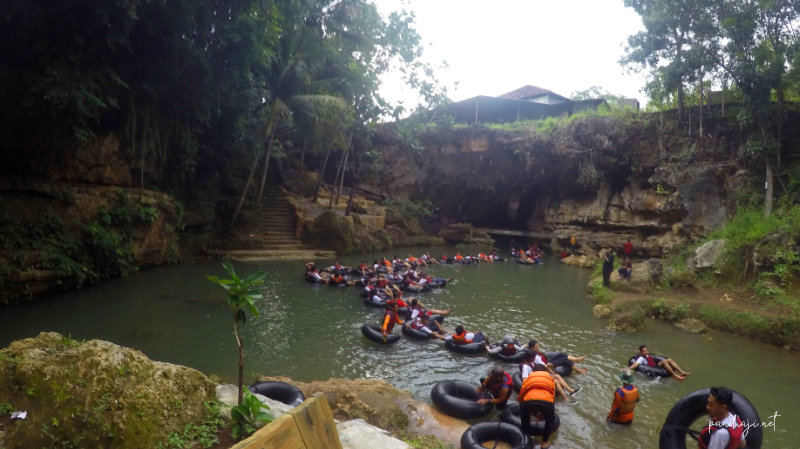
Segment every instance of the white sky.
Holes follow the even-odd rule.
[[[497,96],[528,84],[547,89],[566,97],[596,85],[613,94],[638,98],[643,109],[646,105],[646,95],[641,91],[645,83],[645,74],[628,74],[618,62],[622,56],[627,37],[643,29],[640,17],[632,9],[624,7],[623,0],[374,0],[381,14],[386,15],[392,11],[404,9],[414,12],[416,28],[425,47],[423,59],[437,66],[443,60],[447,62],[448,68],[437,71],[437,78],[448,87],[448,96],[455,102],[479,95]],[[383,79],[382,94],[392,102],[403,100],[406,108],[413,109],[414,97],[397,77],[389,75]]]

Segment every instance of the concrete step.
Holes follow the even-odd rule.
[[[245,262],[253,262],[275,260],[311,260],[317,258],[332,259],[336,257],[335,251],[322,250],[297,249],[293,250],[212,250],[206,251],[209,255],[222,258]]]

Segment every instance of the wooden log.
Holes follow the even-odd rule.
[[[318,396],[304,402],[290,412],[294,417],[307,449],[342,449],[330,407],[325,396]]]
[[[258,430],[253,435],[231,447],[232,449],[306,449],[300,430],[297,425],[294,415],[287,413]]]
[[[343,449],[336,428],[330,407],[325,396],[318,396],[307,400],[302,404],[262,428],[246,439],[231,447],[231,449]]]

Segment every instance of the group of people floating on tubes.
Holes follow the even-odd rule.
[[[511,250],[512,257],[517,258],[517,262],[523,264],[543,264],[542,258],[543,252],[536,242],[534,242],[526,249],[512,247]]]
[[[450,258],[445,251],[439,259],[439,263],[450,264],[467,264],[485,262],[502,262],[506,260],[497,254],[496,250],[492,250],[488,255],[484,252],[480,252],[476,255],[467,255],[465,256],[458,252]]]
[[[384,283],[405,291],[416,292],[444,287],[448,279],[444,278],[435,278],[420,269],[439,262],[428,253],[419,258],[410,255],[404,259],[396,257],[390,260],[384,257],[369,264],[365,260],[356,268],[342,266],[337,259],[333,265],[319,269],[313,261],[308,262],[305,267],[305,280],[314,283],[323,283],[333,286],[348,286],[353,285],[364,286]],[[386,293],[391,295],[391,291]]]
[[[548,447],[550,433],[558,428],[559,421],[555,415],[554,403],[557,396],[563,397],[567,404],[574,405],[579,403],[572,397],[582,389],[571,385],[563,378],[573,372],[582,373],[587,371],[574,365],[584,360],[584,356],[577,357],[566,353],[546,353],[540,350],[539,341],[533,340],[522,346],[512,335],[506,335],[499,345],[487,346],[488,353],[512,356],[522,353],[518,373],[512,375],[501,366],[494,366],[485,378],[480,379],[480,386],[475,390],[474,401],[479,404],[492,404],[501,411],[501,417],[506,415],[505,409],[513,391],[518,391],[518,405],[513,405],[520,418],[520,425],[525,433],[530,435],[531,417],[541,424],[542,448]],[[618,376],[623,385],[615,390],[613,403],[605,419],[610,423],[628,425],[633,422],[635,406],[640,400],[639,393],[634,384],[634,370],[650,376],[672,377],[677,380],[683,380],[692,373],[683,370],[672,358],[651,355],[646,345],[642,345]],[[728,415],[721,411],[708,409],[713,422],[718,417],[725,418],[718,427],[708,426],[700,435],[700,448],[731,449],[744,446],[735,425],[739,418],[732,414]],[[455,337],[455,341],[466,343],[472,338],[482,338],[482,333],[468,334],[462,337]],[[717,438],[713,436],[714,431],[731,427],[730,438],[722,432]],[[716,405],[719,399],[710,395],[708,401]],[[570,370],[558,372],[565,365],[570,366]],[[730,404],[723,391],[721,400]]]

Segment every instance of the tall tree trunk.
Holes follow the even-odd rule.
[[[319,171],[318,175],[318,179],[315,188],[313,196],[313,202],[317,202],[319,190],[322,184],[329,157],[332,151],[330,147],[328,147],[322,166]]]
[[[337,167],[337,170],[333,185],[331,189],[330,194],[328,209],[332,209],[335,192],[336,187],[338,186],[339,178],[340,174],[343,169],[342,162],[341,159]],[[347,154],[347,148],[343,152],[342,159]]]
[[[342,170],[336,197],[336,204],[338,204],[340,199],[342,189],[347,168],[347,164],[349,156],[350,150],[346,150]]]
[[[247,194],[250,185],[253,181],[260,157],[260,152],[257,152],[246,182],[234,213],[230,221],[229,226],[231,228],[233,227],[236,221],[241,210]]]
[[[243,353],[243,342],[241,338],[238,333],[238,328],[235,321],[234,324],[234,334],[237,342],[238,350],[238,400],[237,405],[241,406],[243,401],[243,394],[242,390],[243,384],[243,372],[244,368]]]
[[[771,215],[773,199],[773,168],[771,156],[766,149],[764,153],[766,166],[765,183],[764,217],[768,217]],[[766,131],[763,122],[760,126],[762,138],[762,142],[766,143]]]
[[[297,168],[300,171],[302,171],[304,166],[304,158],[307,146],[307,139],[304,139],[303,148],[302,146],[300,161],[299,159],[299,164]]]
[[[704,132],[703,124],[704,126],[703,118],[704,104],[703,106],[704,100],[704,83],[702,77],[701,77],[699,85],[699,118],[698,116],[700,138],[699,142],[702,149],[702,144]]]
[[[265,164],[259,189],[257,197],[256,204],[260,205],[265,185],[265,181],[267,176],[268,169],[271,156],[271,152],[277,127],[273,124],[272,129],[269,136],[266,154],[265,160]]]
[[[351,187],[348,200],[346,209],[344,214],[345,216],[349,216],[351,212],[353,202],[354,198],[355,187],[357,183],[357,178],[355,175],[351,181]]]

